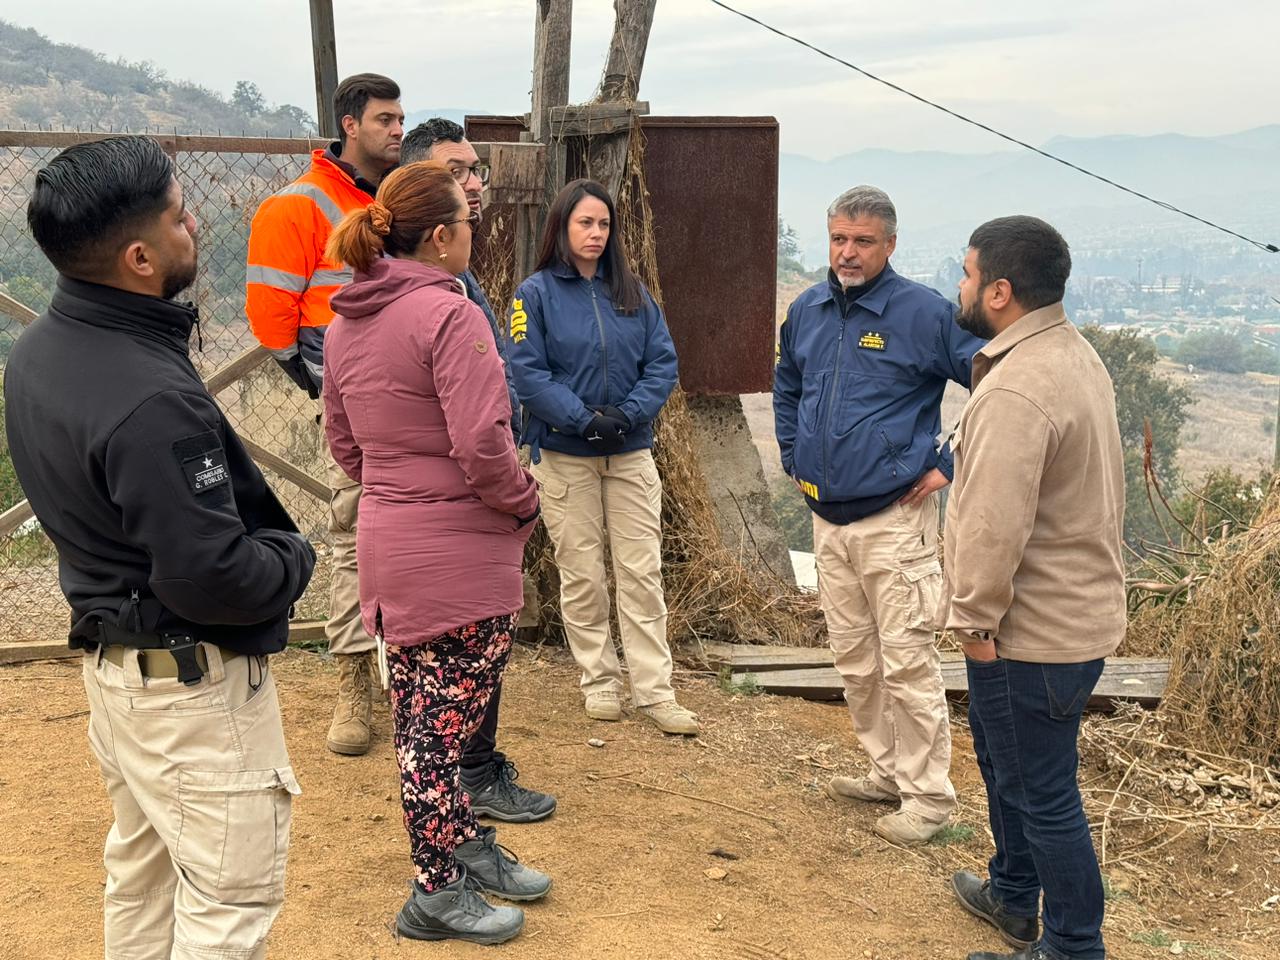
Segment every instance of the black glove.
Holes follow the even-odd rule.
[[[601,407],[592,407],[591,409],[595,412],[614,419],[620,424],[623,433],[629,433],[633,427],[631,420],[618,408],[612,405]]]
[[[584,430],[583,437],[592,448],[595,455],[606,456],[618,453],[622,450],[625,440],[626,426],[625,422],[602,413],[597,412]]]
[[[515,516],[518,524],[517,531],[524,528],[527,525],[535,521],[540,515],[540,505],[529,515],[526,517]]]
[[[299,352],[285,361],[276,357],[277,362],[289,377],[300,387],[306,391],[312,400],[318,399],[320,395],[321,385],[315,380]]]

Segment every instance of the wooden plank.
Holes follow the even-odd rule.
[[[246,350],[218,369],[203,381],[210,395],[215,395],[263,363],[270,355],[269,351],[260,344]]]
[[[0,665],[5,665],[51,659],[63,659],[80,656],[81,651],[69,649],[66,639],[0,644]]]
[[[71,649],[65,640],[47,640],[22,643],[0,643],[0,666],[34,661],[54,659],[64,659],[81,656],[81,651]],[[294,621],[289,624],[288,642],[292,643],[320,641],[325,638],[326,621]]]
[[[290,155],[308,154],[314,149],[327,147],[329,141],[323,138],[300,138],[157,134],[152,134],[168,152],[197,152]],[[41,148],[64,148],[78,144],[121,135],[118,133],[92,133],[80,131],[30,131],[0,130],[0,147]]]
[[[552,108],[550,122],[552,138],[561,138],[573,136],[594,136],[628,132],[636,118],[649,113],[649,102],[610,102],[581,105],[569,105]]]
[[[311,494],[327,504],[330,499],[330,491],[328,485],[312,476],[280,456],[266,449],[248,438],[242,437],[241,440],[252,457],[260,464],[267,467]]]
[[[491,175],[487,190],[487,202],[493,204],[541,204],[544,193],[544,168],[546,147],[539,143],[495,143],[487,145],[486,155],[491,168]]]
[[[703,644],[703,654],[709,665],[715,667],[728,666],[735,672],[767,670],[782,670],[829,667],[833,662],[833,654],[828,646],[808,648],[783,646],[718,643]]]
[[[0,312],[16,320],[21,324],[25,326],[38,317],[37,313],[21,302],[0,290]]]
[[[8,537],[35,515],[27,499],[23,499],[0,515],[0,538]]]
[[[1088,705],[1089,709],[1099,711],[1111,710],[1116,702],[1128,701],[1152,708],[1159,703],[1167,683],[1168,661],[1110,659],[1107,663]],[[835,701],[843,698],[843,682],[834,667],[807,668],[735,672],[744,675],[748,673],[765,692],[820,701]],[[942,672],[945,689],[949,700],[967,697],[967,672],[962,653],[943,656]]]

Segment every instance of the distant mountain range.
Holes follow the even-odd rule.
[[[982,154],[906,152],[869,148],[824,162],[792,153],[780,157],[780,214],[797,232],[809,263],[825,263],[825,208],[846,187],[866,182],[885,188],[898,206],[901,241],[962,247],[972,227],[991,217],[1016,213],[1039,215],[1061,226],[1091,235],[1154,230],[1189,239],[1217,237],[1191,222],[1024,149]],[[1042,148],[1116,181],[1248,234],[1252,232],[1273,243],[1280,234],[1280,123],[1218,137],[1194,137],[1177,134],[1053,139]]]

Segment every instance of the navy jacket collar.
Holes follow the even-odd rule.
[[[882,316],[898,276],[888,262],[883,269],[872,282],[872,288],[856,300],[856,306],[864,308],[878,316]],[[829,269],[827,281],[817,299],[817,303],[832,302],[836,300],[835,290],[838,284],[833,272]]]

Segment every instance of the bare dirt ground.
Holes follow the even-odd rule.
[[[500,743],[519,763],[523,781],[559,795],[559,812],[544,824],[500,827],[500,839],[527,861],[553,874],[556,885],[546,902],[528,905],[526,933],[499,951],[514,960],[693,958],[769,960],[819,958],[963,958],[968,950],[1000,946],[993,932],[954,906],[946,881],[956,868],[981,869],[990,848],[968,732],[956,723],[953,776],[962,800],[961,828],[951,843],[904,852],[878,840],[869,828],[885,807],[838,807],[820,792],[829,775],[858,768],[862,758],[842,707],[767,696],[726,696],[708,674],[679,672],[681,698],[701,714],[705,734],[697,740],[673,739],[630,717],[620,724],[593,723],[581,715],[575,671],[562,651],[520,649],[507,676]],[[396,941],[388,925],[405,897],[409,868],[385,703],[378,706],[376,747],[363,758],[337,758],[322,747],[336,674],[330,660],[295,649],[275,661],[293,761],[305,791],[295,807],[286,904],[271,937],[271,956],[309,958],[472,957],[493,955],[495,948]],[[100,958],[101,843],[112,819],[85,737],[84,699],[75,662],[58,661],[3,668],[0,680],[0,958]],[[1256,958],[1275,956],[1268,943],[1280,943],[1280,914],[1263,906],[1280,870],[1280,847],[1273,833],[1237,832],[1228,838],[1189,835],[1161,849],[1157,862],[1133,861],[1107,873],[1111,894],[1105,931],[1111,957],[1190,956]],[[586,744],[591,736],[607,740],[600,750]]]

